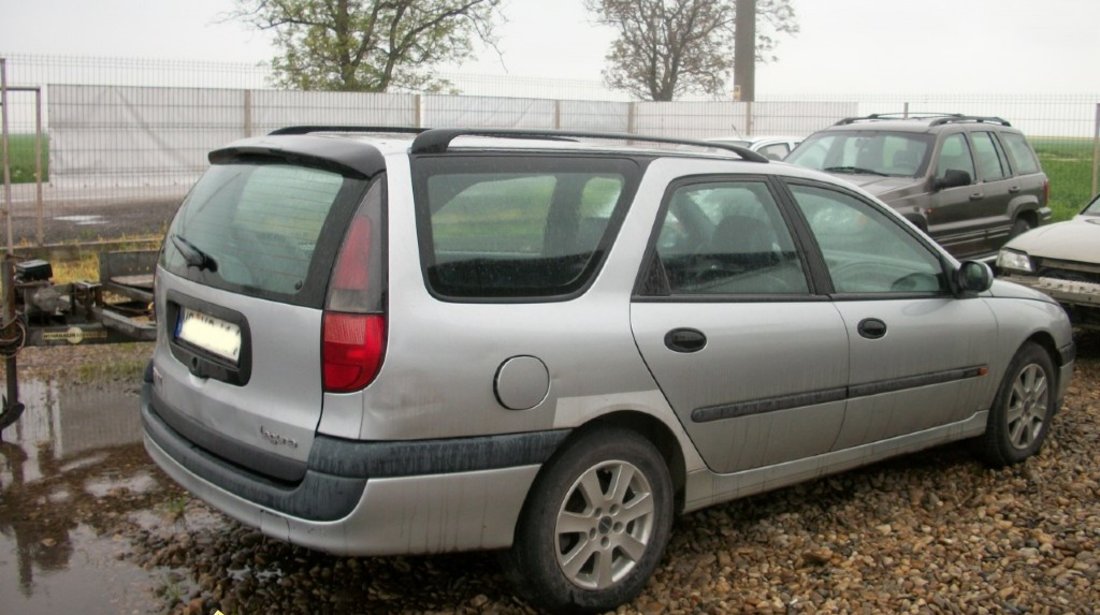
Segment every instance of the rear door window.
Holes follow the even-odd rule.
[[[657,287],[644,289],[645,294],[666,295],[775,295],[808,294],[809,287],[792,238],[775,201],[765,181],[723,180],[690,183],[676,187],[668,197],[664,220],[658,230],[656,245],[657,260],[653,266],[663,268],[659,277],[667,281]]]
[[[526,156],[522,158],[457,156],[424,158],[416,162],[416,207],[422,258],[429,287],[440,296],[458,299],[531,298],[565,298],[582,289],[594,275],[636,183],[637,164],[625,159],[587,159]]]
[[[971,139],[974,145],[975,154],[983,181],[991,181],[1004,178],[1008,173],[1003,153],[991,134],[987,132],[971,132]]]

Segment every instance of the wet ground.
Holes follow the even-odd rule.
[[[960,445],[944,447],[688,515],[678,521],[666,557],[643,595],[619,612],[920,612],[1093,613],[1100,601],[1100,455],[1100,334],[1081,339],[1077,374],[1046,449],[1029,463],[996,472],[983,467]],[[226,518],[186,495],[152,465],[141,446],[137,384],[150,344],[28,350],[20,355],[22,398],[29,408],[17,424],[5,430],[0,448],[0,613],[181,613],[189,615],[223,613],[533,612],[513,595],[493,554],[479,553],[429,557],[336,558],[273,541]]]
[[[75,353],[67,349],[31,350],[32,362],[21,369],[20,396],[28,409],[16,424],[4,430],[0,451],[0,613],[159,613],[165,610],[163,590],[174,583],[184,592],[186,575],[167,569],[145,569],[134,561],[130,536],[144,527],[172,526],[171,500],[181,495],[153,468],[142,447],[135,370],[96,370],[96,361],[119,352],[135,355],[115,364],[136,367],[149,348],[131,344],[129,348],[97,349],[83,357],[88,362],[65,364]],[[41,369],[34,360],[61,365],[62,369]]]

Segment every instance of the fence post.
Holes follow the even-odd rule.
[[[8,95],[6,71],[6,58],[0,58],[0,117],[0,147],[2,151],[4,210],[7,226],[7,252],[9,256],[13,254],[12,203],[10,165],[9,133],[8,112],[10,108],[8,104]]]
[[[243,91],[243,125],[244,137],[248,138],[252,136],[253,128],[253,115],[252,94],[252,90],[247,89]]]
[[[35,170],[36,192],[36,240],[39,247],[44,246],[44,215],[42,152],[43,129],[42,116],[42,96],[41,85],[35,89],[35,123],[36,127],[35,148]]]
[[[629,104],[627,114],[627,132],[630,134],[636,134],[636,122],[635,118],[636,110],[636,103],[632,101]]]
[[[745,101],[746,108],[745,113],[746,118],[745,121],[745,137],[750,137],[754,135],[753,120],[753,100]]]
[[[1096,108],[1094,124],[1094,143],[1092,167],[1092,180],[1090,197],[1097,194],[1098,190],[1098,178],[1100,178],[1100,103],[1096,103]]]
[[[416,94],[414,97],[413,122],[413,126],[417,128],[423,127],[422,108],[422,98],[421,94]]]
[[[554,100],[554,130],[561,130],[561,100]]]
[[[909,102],[905,102],[903,105],[903,118],[908,118],[909,116]]]

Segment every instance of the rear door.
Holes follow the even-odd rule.
[[[168,230],[158,275],[156,303],[160,330],[155,355],[154,410],[168,424],[196,444],[224,458],[281,480],[300,479],[321,412],[322,388],[320,369],[322,307],[334,255],[351,215],[369,185],[366,179],[349,178],[330,170],[302,166],[275,159],[252,159],[213,166],[191,191]],[[379,187],[372,198],[381,198]]]
[[[1007,241],[1012,225],[1012,219],[1009,214],[1009,206],[1012,199],[1019,190],[1018,186],[1014,188],[1015,181],[1010,177],[1011,173],[1007,158],[993,134],[988,131],[971,131],[969,135],[973,148],[979,183],[983,191],[983,199],[975,204],[974,215],[980,217],[986,231],[985,249],[989,252],[996,250]]]
[[[631,305],[631,323],[639,349],[652,374],[709,467],[715,472],[726,473],[812,456],[830,450],[842,426],[848,370],[848,343],[843,320],[826,297],[814,293],[796,241],[779,206],[772,186],[765,178],[699,177],[672,184],[665,197],[650,248],[649,265]]]

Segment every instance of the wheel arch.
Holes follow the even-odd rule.
[[[1021,349],[1026,343],[1031,342],[1039,346],[1046,352],[1055,368],[1052,374],[1056,381],[1056,387],[1061,384],[1057,380],[1061,377],[1058,368],[1062,363],[1061,354],[1051,334],[1045,331],[1036,331],[1020,345]]]
[[[559,444],[552,455],[545,461],[524,501],[524,509],[527,508],[531,495],[547,467],[551,464],[578,439],[589,432],[603,428],[617,428],[632,431],[640,435],[652,444],[665,461],[673,487],[674,505],[674,514],[681,514],[684,506],[687,471],[684,453],[676,436],[670,428],[659,419],[644,412],[632,410],[618,410],[592,419],[575,428],[566,439]]]

